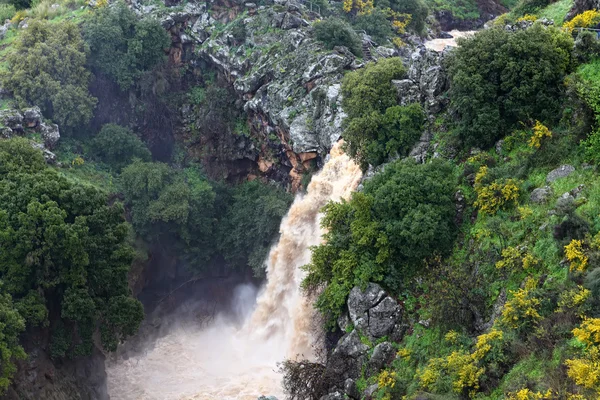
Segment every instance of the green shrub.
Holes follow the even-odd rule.
[[[89,94],[88,89],[90,74],[85,68],[86,59],[85,44],[76,25],[70,22],[62,22],[54,25],[46,21],[32,20],[29,25],[18,37],[13,50],[8,57],[8,73],[3,76],[4,87],[11,91],[22,106],[33,104],[39,106],[46,117],[51,118],[63,128],[74,128],[88,122],[92,117],[96,99]]]
[[[134,12],[120,1],[116,6],[106,7],[96,11],[85,25],[84,36],[90,47],[90,64],[94,70],[112,78],[124,90],[130,88],[143,73],[166,61],[165,51],[170,45],[170,38],[168,34],[156,19],[138,19]]]
[[[190,263],[191,269],[199,269],[205,266],[215,253],[214,237],[215,209],[215,193],[211,185],[201,172],[194,168],[176,170],[163,163],[143,162],[139,159],[124,168],[120,178],[126,201],[131,210],[133,226],[138,234],[152,241],[162,238],[171,242],[173,250]]]
[[[391,156],[406,156],[412,147],[419,138],[423,130],[425,115],[420,105],[415,103],[408,106],[394,106],[387,109],[383,115],[375,111],[368,116],[356,118],[351,120],[344,132],[344,136],[351,153],[365,171],[369,165],[377,166],[383,163]]]
[[[292,196],[279,188],[272,185],[262,184],[258,180],[241,184],[233,189],[232,198],[225,214],[220,219],[218,230],[218,244],[220,252],[227,261],[238,267],[249,265],[257,276],[264,275],[264,264],[274,237],[278,234],[281,220],[286,213],[292,200]]]
[[[360,163],[362,169],[367,169],[369,164],[378,165],[384,162],[388,157],[396,154],[405,155],[420,135],[423,127],[424,114],[418,103],[407,106],[397,106],[397,92],[390,81],[404,77],[405,71],[400,58],[389,58],[368,65],[362,69],[348,73],[342,81],[343,107],[347,115],[344,125],[344,137],[348,154]]]
[[[103,126],[100,131],[91,143],[92,151],[95,156],[119,171],[127,165],[137,158],[143,161],[150,161],[151,157],[150,152],[144,143],[132,132],[128,129],[115,124],[108,124]]]
[[[346,46],[351,52],[360,57],[362,56],[362,51],[361,42],[358,36],[352,27],[346,22],[338,18],[330,17],[330,18],[314,23],[314,30],[316,39],[324,43],[328,49],[332,49],[336,46]]]
[[[369,282],[380,282],[394,293],[398,293],[423,266],[423,261],[437,253],[445,254],[451,247],[455,229],[453,220],[454,214],[453,195],[454,191],[453,170],[451,164],[436,160],[427,164],[416,164],[413,159],[400,160],[386,166],[383,172],[366,181],[363,191],[354,193],[350,201],[327,204],[324,208],[323,226],[328,230],[324,237],[325,243],[313,248],[311,262],[305,268],[308,273],[302,284],[303,288],[309,291],[323,290],[319,296],[316,305],[333,326],[345,303],[347,296],[354,285],[365,285]]]
[[[360,31],[364,31],[376,41],[382,44],[386,43],[388,39],[394,37],[394,32],[390,22],[386,13],[377,7],[370,13],[359,14],[354,19],[353,24],[354,28]]]
[[[5,288],[15,301],[16,308],[29,326],[49,326],[52,338],[60,338],[60,343],[54,341],[51,351],[56,357],[90,354],[92,337],[97,327],[105,332],[102,343],[106,350],[114,349],[113,345],[136,332],[143,317],[141,304],[129,296],[127,276],[134,254],[130,241],[130,227],[124,218],[124,208],[117,202],[109,204],[107,194],[90,185],[85,185],[68,179],[62,174],[46,165],[40,151],[32,149],[28,140],[19,138],[0,142],[0,169],[6,172],[0,178],[0,246],[5,250],[0,253],[0,273]],[[129,307],[109,308],[113,302],[124,297]],[[124,322],[119,324],[112,322],[119,318]]]
[[[458,113],[458,127],[461,138],[470,145],[487,147],[516,127],[519,121],[539,120],[543,122],[554,122],[560,117],[562,82],[571,65],[570,56],[574,41],[568,34],[556,28],[536,24],[531,28],[511,33],[499,28],[485,30],[468,39],[461,41],[450,62],[449,71],[451,82],[450,96],[452,105]]]
[[[14,5],[10,4],[0,4],[0,22],[3,22],[8,19],[12,19],[13,17],[16,13],[16,9]]]
[[[388,7],[394,11],[399,13],[410,14],[411,16],[411,20],[407,28],[419,33],[423,33],[425,26],[425,20],[429,11],[426,3],[422,0],[379,0],[375,2],[375,6],[384,9]]]

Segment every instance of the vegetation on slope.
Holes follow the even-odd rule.
[[[363,371],[356,382],[359,393],[376,383],[373,399],[453,398],[460,399],[595,399],[600,391],[598,356],[600,341],[597,332],[600,325],[598,279],[600,268],[600,203],[598,177],[598,125],[600,116],[597,38],[591,36],[574,44],[568,31],[538,25],[512,33],[491,29],[462,42],[449,62],[451,113],[441,114],[431,126],[440,152],[451,158],[447,163],[434,158],[421,165],[401,160],[386,164],[349,202],[327,204],[323,224],[328,230],[326,243],[314,248],[304,288],[320,292],[316,305],[330,321],[329,328],[336,329],[336,319],[344,310],[348,293],[353,286],[377,281],[402,304],[409,327],[402,340],[392,343],[397,352],[393,362],[380,372]],[[366,134],[353,136],[352,91],[362,83],[358,78],[347,87],[349,152],[365,166],[366,142],[384,147],[390,139]],[[376,89],[390,82],[389,67],[380,77],[364,103],[388,105],[390,94]],[[574,171],[558,178],[548,172],[568,163]],[[292,387],[296,365],[288,361],[285,367],[288,387]],[[453,206],[455,195],[464,199],[458,214]],[[321,387],[317,376],[310,385]]]

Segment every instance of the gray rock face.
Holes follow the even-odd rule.
[[[42,122],[40,126],[40,132],[45,145],[47,148],[52,149],[54,148],[60,138],[59,126],[55,124]]]
[[[28,128],[35,128],[40,125],[43,119],[42,114],[40,108],[36,106],[37,107],[28,108],[23,110],[23,124]]]
[[[356,384],[355,380],[348,378],[344,383],[344,393],[350,398],[355,400],[359,400],[360,398],[360,394],[356,385]]]
[[[377,384],[373,384],[366,389],[363,394],[363,398],[370,400],[377,390],[378,389],[378,385]]]
[[[376,374],[390,364],[394,360],[396,352],[393,346],[388,342],[382,342],[375,347],[367,365],[367,369],[369,376]]]
[[[256,400],[279,400],[274,396],[261,396]]]
[[[369,283],[364,291],[357,287],[353,288],[350,294],[347,302],[350,319],[355,327],[372,339],[379,338],[393,333],[397,325],[399,325],[401,318],[401,310],[397,302],[386,294],[380,286],[373,283]]]
[[[358,332],[354,330],[350,333],[343,336],[327,361],[326,372],[334,386],[336,386],[341,389],[347,379],[359,379],[363,364],[367,361],[367,354],[369,347],[361,342]]]
[[[447,104],[448,100],[441,97],[448,87],[448,78],[447,73],[443,66],[443,59],[448,56],[448,51],[438,52],[424,47],[420,47],[411,54],[408,61],[408,71],[406,79],[392,81],[397,90],[401,105],[405,105],[416,102],[422,104],[427,114],[435,114],[442,110]]]
[[[350,319],[355,327],[363,331],[368,327],[369,320],[368,319],[368,311],[379,303],[386,295],[382,288],[378,285],[373,283],[369,283],[363,292],[359,287],[354,287],[350,292],[347,303]]]
[[[566,192],[557,199],[555,209],[560,213],[569,212],[567,211],[571,210],[575,208],[575,198],[568,192]]]
[[[7,127],[14,131],[20,132],[23,131],[23,115],[17,110],[11,109],[9,110],[4,110],[0,111],[0,123],[5,127]]]
[[[563,165],[548,173],[547,177],[546,178],[546,182],[550,183],[558,179],[569,176],[569,175],[575,171],[574,167],[570,165]]]
[[[546,186],[541,188],[537,188],[533,190],[530,196],[530,200],[531,202],[539,204],[544,203],[548,201],[552,194],[552,189],[548,186]]]

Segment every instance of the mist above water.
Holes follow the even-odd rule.
[[[308,299],[304,298],[299,287],[304,274],[300,267],[310,262],[310,247],[319,244],[323,233],[320,227],[320,209],[330,200],[347,199],[357,186],[362,175],[360,169],[341,149],[341,142],[331,149],[330,157],[320,173],[313,177],[306,194],[297,196],[281,224],[279,241],[272,247],[267,262],[267,282],[259,294],[252,285],[240,285],[235,291],[230,313],[219,313],[207,324],[192,320],[170,323],[166,334],[149,344],[147,350],[133,356],[107,362],[108,388],[112,400],[166,400],[187,399],[210,400],[256,400],[259,395],[272,395],[284,399],[277,363],[290,358],[313,359],[321,341],[313,328],[315,313]]]

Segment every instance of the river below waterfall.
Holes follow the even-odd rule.
[[[315,323],[315,313],[308,299],[303,296],[299,286],[304,274],[301,267],[310,261],[310,247],[319,244],[323,233],[320,226],[321,209],[328,201],[348,198],[358,185],[362,176],[360,169],[341,149],[341,142],[332,147],[328,160],[321,171],[312,178],[306,193],[298,195],[281,223],[279,240],[271,249],[267,263],[267,281],[259,293],[251,285],[243,285],[236,289],[231,312],[217,315],[208,323],[191,320],[180,321],[170,320],[163,335],[154,339],[133,355],[116,357],[107,360],[108,389],[112,400],[174,400],[187,399],[210,400],[256,400],[259,395],[273,395],[283,399],[278,363],[290,358],[314,359],[321,343],[319,330]]]

